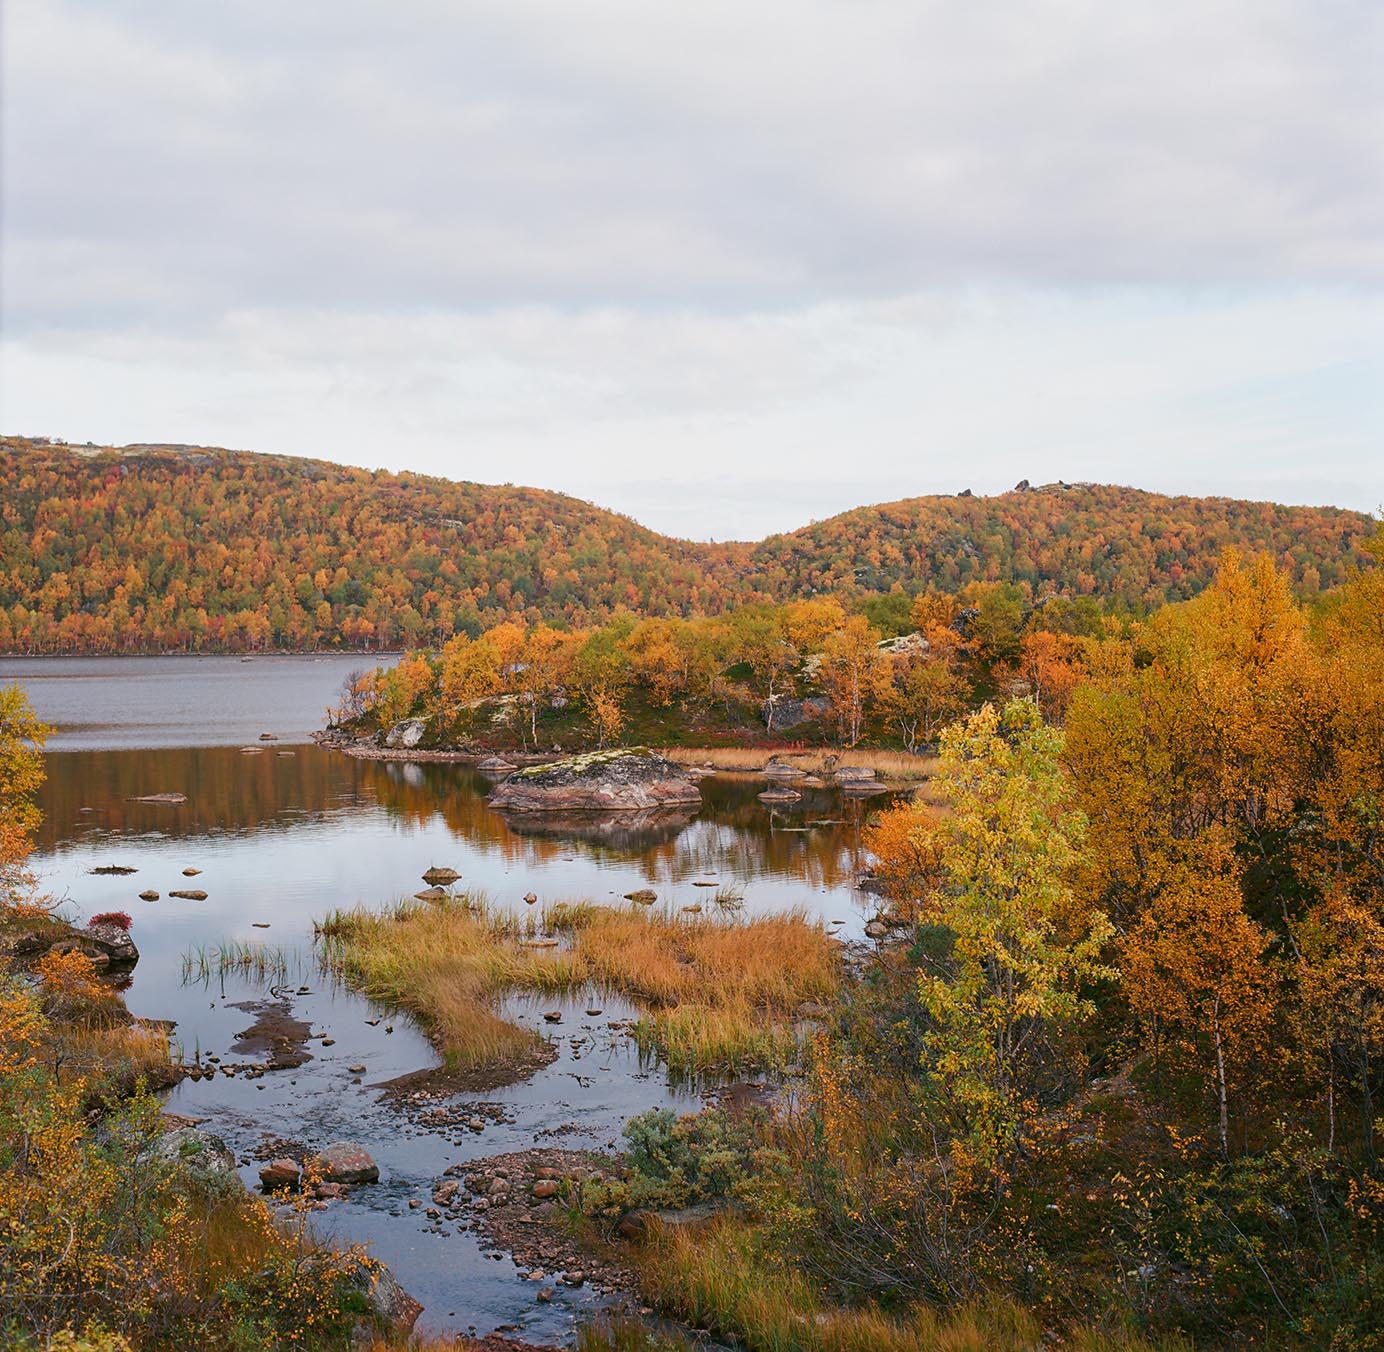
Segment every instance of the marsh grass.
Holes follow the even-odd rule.
[[[200,945],[183,954],[182,961],[182,984],[207,983],[214,977],[223,977],[229,974],[242,975],[259,981],[280,980],[287,976],[288,962],[283,950],[277,947],[241,940],[227,940],[215,945]]]
[[[800,911],[745,921],[676,915],[583,903],[561,903],[527,915],[492,914],[481,898],[469,895],[455,903],[399,904],[379,913],[360,910],[333,913],[318,926],[324,963],[363,993],[413,1012],[433,1031],[452,1069],[467,1070],[533,1050],[537,1036],[498,1017],[497,998],[510,991],[561,995],[592,986],[623,994],[644,1006],[640,1043],[665,1055],[672,1070],[690,1075],[780,1065],[796,1052],[795,1011],[803,1001],[830,999],[838,988],[835,949],[822,928]],[[556,947],[532,947],[524,942],[538,932],[560,938]]]
[[[938,762],[935,756],[910,754],[905,752],[859,748],[836,752],[823,750],[785,753],[758,748],[723,747],[719,748],[671,748],[661,752],[674,761],[695,766],[710,765],[720,770],[743,771],[760,771],[772,755],[810,774],[829,774],[826,765],[828,757],[835,755],[837,763],[870,768],[885,779],[914,782],[932,777]]]
[[[872,1307],[842,1308],[829,1305],[801,1273],[767,1257],[755,1229],[743,1222],[725,1218],[691,1233],[684,1228],[668,1229],[652,1237],[639,1256],[643,1291],[669,1315],[741,1343],[750,1352],[997,1352],[1036,1352],[1047,1344],[1043,1327],[1032,1313],[1002,1296],[983,1297],[945,1311],[919,1304],[894,1314]],[[1151,1343],[1135,1335],[1084,1328],[1069,1331],[1067,1344],[1084,1352],[1190,1352],[1185,1343]],[[641,1346],[626,1329],[619,1340],[583,1342],[586,1352],[607,1348],[636,1352]],[[643,1345],[651,1351],[661,1345],[653,1340]]]

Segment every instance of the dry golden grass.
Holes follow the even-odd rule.
[[[885,779],[914,782],[932,777],[937,764],[936,756],[911,755],[906,752],[860,748],[835,752],[824,750],[787,753],[776,753],[764,749],[736,748],[672,748],[663,753],[674,761],[695,766],[710,765],[722,770],[760,771],[772,756],[809,774],[827,774],[826,761],[833,755],[839,764],[869,768]]]
[[[330,917],[322,926],[325,960],[366,994],[410,1010],[432,1030],[453,1069],[468,1070],[531,1051],[536,1036],[501,1019],[494,1010],[497,998],[506,991],[563,992],[593,985],[629,996],[648,1009],[640,1031],[680,1071],[689,1073],[778,1063],[795,1051],[794,1014],[804,1000],[830,1000],[839,980],[834,946],[821,927],[797,913],[747,920],[671,915],[587,904],[559,906],[523,921],[491,915],[473,898],[455,904],[403,906],[382,913],[346,912]],[[566,947],[530,947],[525,931],[542,928],[564,937]]]
[[[1011,1352],[1036,1352],[1046,1344],[1042,1324],[1031,1312],[1004,1297],[984,1297],[944,1312],[920,1304],[893,1316],[871,1307],[848,1309],[830,1306],[799,1272],[765,1259],[753,1228],[742,1222],[723,1219],[693,1233],[679,1227],[656,1236],[639,1256],[643,1291],[670,1315],[736,1340],[751,1352]],[[1154,1344],[1134,1335],[1098,1333],[1088,1328],[1068,1331],[1074,1345],[1088,1352],[1190,1352],[1182,1342]]]

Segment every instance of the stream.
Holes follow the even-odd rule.
[[[424,1306],[419,1331],[488,1333],[505,1327],[535,1341],[563,1342],[603,1298],[589,1287],[560,1288],[543,1304],[507,1254],[494,1252],[476,1232],[425,1216],[429,1194],[446,1167],[545,1143],[573,1149],[616,1146],[625,1120],[654,1106],[694,1112],[716,1086],[679,1084],[638,1051],[621,1025],[639,1011],[610,995],[568,1001],[509,999],[503,1012],[553,1038],[557,1059],[518,1084],[457,1098],[441,1112],[402,1112],[376,1086],[439,1061],[428,1040],[403,1016],[380,1008],[322,976],[313,946],[313,921],[337,907],[378,906],[420,890],[428,867],[446,864],[462,874],[457,889],[482,893],[493,906],[526,910],[524,899],[603,901],[649,886],[669,908],[708,901],[714,884],[742,891],[745,916],[796,907],[856,939],[872,907],[851,887],[863,864],[860,825],[872,806],[820,788],[787,808],[759,803],[760,778],[719,775],[702,780],[703,805],[681,814],[512,826],[485,804],[491,782],[466,765],[361,761],[307,741],[347,671],[370,664],[358,657],[240,658],[0,659],[0,683],[20,682],[39,713],[56,725],[39,802],[45,816],[33,862],[43,889],[66,900],[64,914],[79,923],[101,910],[126,910],[141,954],[125,999],[136,1016],[177,1021],[174,1036],[184,1058],[256,1059],[233,1048],[266,1002],[311,1025],[310,1059],[296,1069],[185,1081],[167,1095],[168,1111],[201,1119],[236,1151],[247,1186],[257,1186],[258,1152],[274,1138],[318,1147],[343,1138],[361,1143],[380,1164],[381,1180],[316,1213],[315,1228],[326,1237],[366,1244]],[[217,974],[214,954],[235,941],[260,947],[282,972]],[[132,801],[156,792],[187,795],[177,806]],[[170,890],[205,890],[206,901],[171,899]],[[112,865],[136,869],[126,876],[91,873]],[[542,1016],[555,1008],[564,1016],[555,1029]]]

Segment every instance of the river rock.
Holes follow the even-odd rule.
[[[559,1190],[559,1183],[552,1179],[540,1179],[533,1184],[532,1194],[535,1199],[542,1200],[555,1197]]]
[[[797,791],[784,785],[777,785],[763,791],[757,795],[759,800],[766,803],[791,803],[801,801],[802,795]]]
[[[140,899],[147,902],[152,902],[160,899],[160,894],[156,891],[151,889],[140,892],[139,897]]]
[[[873,782],[876,777],[876,772],[871,768],[859,766],[840,766],[834,771],[833,778],[839,784],[843,785]]]
[[[459,880],[461,876],[456,870],[445,866],[432,866],[422,876],[423,881],[432,886],[449,885]]]
[[[312,1162],[312,1169],[323,1181],[345,1183],[371,1183],[379,1180],[379,1167],[369,1153],[356,1143],[343,1141],[330,1144],[321,1151]]]
[[[196,901],[207,901],[208,895],[206,891],[199,889],[183,889],[181,890],[170,890],[169,894],[170,898],[175,898]]]
[[[409,718],[396,723],[387,732],[384,739],[384,746],[391,749],[412,749],[418,746],[422,740],[426,730],[425,720],[418,718]]]
[[[478,763],[477,770],[489,774],[510,774],[517,768],[513,764],[498,756],[492,756],[486,758]]]
[[[296,1189],[299,1185],[301,1177],[301,1169],[297,1162],[289,1158],[278,1158],[270,1161],[259,1169],[259,1176],[262,1187],[267,1191],[278,1191]]]
[[[762,773],[767,777],[775,779],[796,779],[805,777],[807,772],[799,767],[783,761],[777,757],[772,757],[762,769]]]
[[[673,804],[701,803],[701,791],[682,767],[645,748],[595,752],[517,771],[494,791],[489,800],[491,807],[516,812],[617,812],[645,810]]]
[[[657,895],[654,890],[645,888],[637,890],[625,895],[625,899],[644,905],[651,905],[657,901]]]
[[[232,1151],[220,1137],[196,1127],[189,1126],[166,1132],[138,1156],[140,1162],[157,1162],[182,1166],[194,1174],[217,1176],[232,1175],[236,1168],[236,1160]]]
[[[870,939],[882,939],[889,933],[889,927],[881,920],[875,919],[868,922],[864,928],[864,934]]]
[[[178,792],[164,792],[134,797],[129,801],[153,804],[170,805],[177,805],[184,804],[188,801],[186,795]]]

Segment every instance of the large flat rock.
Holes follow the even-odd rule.
[[[594,752],[518,771],[497,788],[489,799],[490,806],[512,812],[538,812],[593,813],[644,811],[679,804],[700,804],[701,791],[685,769],[656,753],[640,748]]]

